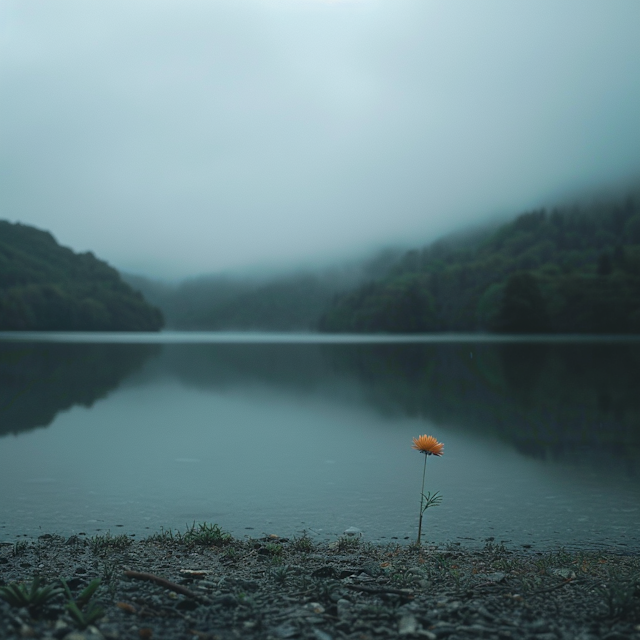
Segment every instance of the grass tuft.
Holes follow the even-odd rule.
[[[128,536],[124,534],[113,536],[109,531],[104,535],[97,535],[90,538],[89,543],[93,552],[97,554],[103,553],[109,550],[123,550],[129,547],[132,543],[132,539]]]
[[[304,553],[309,553],[313,551],[315,547],[314,543],[309,536],[306,530],[298,537],[294,537],[290,543],[293,550]]]
[[[28,548],[29,544],[27,541],[21,541],[19,540],[14,543],[12,550],[12,555],[15,557],[20,556],[24,554]]]
[[[361,545],[361,539],[356,536],[342,536],[338,538],[335,544],[335,548],[340,552],[354,552],[360,549]]]
[[[197,524],[194,522],[181,537],[185,544],[195,544],[207,546],[223,546],[232,542],[233,538],[229,533],[222,530],[218,524],[210,524],[205,522]]]

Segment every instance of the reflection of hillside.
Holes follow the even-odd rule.
[[[640,365],[640,348],[636,345],[582,344],[561,345],[517,344],[489,345],[354,345],[345,348],[327,347],[328,354],[338,371],[349,371],[368,387],[370,402],[387,411],[394,409],[438,423],[454,425],[488,434],[493,433],[527,455],[562,459],[581,458],[591,461],[608,459],[635,469],[640,461],[640,398],[638,394],[637,375]]]
[[[630,344],[461,344],[250,344],[170,345],[165,350],[166,364],[184,383],[204,388],[221,388],[252,385],[272,386],[297,393],[318,393],[335,399],[358,398],[388,415],[398,413],[502,438],[525,455],[566,460],[608,461],[629,466],[632,472],[640,463],[640,400],[636,381],[640,363],[640,345]]]
[[[301,392],[313,390],[326,383],[332,371],[316,344],[245,344],[190,344],[166,345],[164,353],[171,371],[179,377],[184,383],[201,388],[222,388],[251,385],[265,385],[281,387]]]
[[[30,343],[0,343],[0,436],[49,425],[59,412],[70,408],[75,405],[90,406],[118,386],[127,376],[140,367],[150,357],[159,352],[160,347],[156,345]]]
[[[89,406],[106,395],[162,349],[164,356],[145,369],[149,378],[168,370],[189,386],[216,389],[270,386],[288,393],[321,395],[336,400],[363,401],[387,415],[402,414],[502,439],[527,456],[601,463],[608,461],[628,468],[630,472],[640,471],[640,397],[637,380],[640,363],[640,344],[528,344],[524,343],[390,344],[180,344],[163,346],[143,344],[84,344],[0,342],[0,436],[50,424],[58,413],[75,405]]]

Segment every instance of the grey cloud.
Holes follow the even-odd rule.
[[[420,242],[493,213],[533,207],[564,191],[617,179],[640,171],[640,44],[635,31],[640,18],[638,2],[469,2],[272,0],[113,2],[101,5],[65,0],[52,4],[1,3],[0,83],[2,87],[0,171],[4,217],[50,229],[62,243],[79,250],[91,249],[120,268],[177,277],[221,269],[342,255],[390,242]]]

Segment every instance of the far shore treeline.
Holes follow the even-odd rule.
[[[89,253],[77,254],[58,245],[51,234],[27,226],[0,221],[0,330],[108,330],[155,331],[163,327],[163,315],[168,328],[180,330],[239,330],[398,333],[453,332],[640,334],[640,208],[637,190],[624,196],[595,199],[591,202],[527,212],[506,223],[451,235],[417,250],[382,252],[370,259],[328,269],[257,278],[234,276],[204,276],[173,285],[119,272]]]
[[[384,278],[366,283],[345,294],[337,296],[318,322],[320,330],[330,332],[416,333],[446,331],[490,331],[508,333],[640,333],[640,209],[634,195],[625,198],[526,213],[497,229],[480,231],[466,237],[444,239],[422,249],[407,252]]]
[[[637,190],[618,197],[605,197],[583,204],[531,211],[501,225],[495,224],[449,236],[420,249],[404,252],[387,250],[370,260],[326,270],[259,279],[212,276],[189,280],[174,286],[125,275],[130,282],[163,311],[170,329],[308,331],[359,333],[490,332],[517,333],[640,333],[640,210]]]
[[[0,330],[105,331],[157,331],[164,325],[161,311],[146,302],[142,295],[122,280],[116,270],[90,253],[77,254],[59,245],[50,233],[25,225],[0,221]]]

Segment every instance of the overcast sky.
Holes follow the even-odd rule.
[[[50,230],[60,243],[79,251],[90,250],[116,267],[138,273],[172,278],[230,269],[342,258],[368,248],[400,242],[418,244],[496,213],[517,212],[542,204],[568,191],[640,175],[640,1],[490,0],[108,0],[0,0],[0,217]]]

